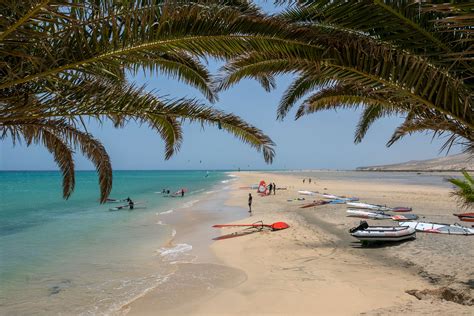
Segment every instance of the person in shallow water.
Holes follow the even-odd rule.
[[[134,203],[128,196],[126,200],[128,203],[129,207],[131,210],[134,209]]]
[[[183,188],[182,190],[181,188],[181,196],[184,197],[184,193],[185,193]]]
[[[252,207],[251,209],[252,203],[252,198],[253,200],[251,193],[249,193],[248,201],[249,211],[247,212],[252,213]]]

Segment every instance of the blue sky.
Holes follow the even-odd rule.
[[[164,145],[159,136],[145,126],[141,127],[135,124],[129,124],[125,129],[114,129],[109,123],[101,127],[94,123],[89,125],[89,131],[103,142],[111,157],[114,169],[234,169],[239,167],[245,169],[307,169],[311,168],[350,169],[360,166],[400,162],[415,159],[427,159],[437,156],[442,141],[432,141],[430,135],[418,134],[401,140],[390,148],[384,146],[397,124],[401,123],[401,118],[387,118],[376,122],[361,144],[355,145],[352,140],[359,112],[348,110],[322,112],[294,121],[294,111],[283,121],[276,121],[276,108],[281,96],[291,80],[292,76],[281,76],[277,82],[277,89],[268,94],[255,81],[247,80],[220,94],[220,101],[213,106],[234,113],[260,128],[272,138],[277,145],[275,162],[271,165],[265,165],[262,155],[223,131],[213,127],[208,127],[203,130],[199,124],[184,124],[184,140],[181,150],[168,161],[164,160]],[[18,145],[14,148],[9,140],[0,144],[0,170],[48,170],[57,168],[50,154],[43,147]],[[155,90],[157,95],[164,95],[176,97],[197,97],[204,101],[203,97],[194,89],[171,79],[155,76],[139,76],[135,78],[137,83],[146,83],[149,90]],[[93,169],[92,165],[82,155],[76,154],[76,169]],[[217,64],[212,62],[211,67],[214,71]]]
[[[276,120],[276,108],[283,93],[292,80],[292,76],[280,76],[277,81],[277,89],[269,93],[265,92],[255,81],[247,80],[220,94],[220,99],[214,106],[225,111],[234,113],[261,129],[276,142],[276,158],[272,165],[265,164],[262,155],[221,130],[211,127],[203,129],[197,124],[186,124],[184,130],[184,141],[180,151],[168,161],[164,160],[164,143],[157,134],[147,128],[132,124],[123,129],[115,129],[107,123],[102,126],[92,123],[88,126],[89,131],[102,141],[110,155],[114,169],[235,169],[239,167],[243,169],[350,169],[360,166],[401,162],[416,159],[428,159],[438,156],[442,140],[432,140],[430,135],[418,134],[401,140],[390,148],[384,146],[397,125],[401,122],[401,118],[386,118],[375,123],[361,144],[355,145],[353,141],[354,130],[358,121],[358,112],[349,110],[320,112],[294,121],[294,111],[282,122]],[[11,141],[0,142],[0,170],[52,170],[57,168],[50,154],[43,147],[19,145],[13,147]],[[173,97],[196,97],[204,101],[204,97],[194,89],[162,75],[147,76],[141,75],[133,78],[139,84],[146,84],[149,90],[155,90],[157,95]],[[93,169],[92,164],[79,154],[76,154],[76,169]],[[210,61],[209,68],[215,73],[220,65],[214,61]],[[458,153],[460,148],[454,148],[451,153]]]

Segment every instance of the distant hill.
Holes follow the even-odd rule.
[[[456,171],[460,170],[465,169],[469,171],[474,171],[474,159],[471,155],[465,154],[458,154],[445,157],[426,160],[414,160],[402,163],[386,165],[361,167],[356,168],[356,170],[361,171]]]

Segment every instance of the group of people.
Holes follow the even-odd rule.
[[[271,194],[273,190],[273,195],[276,195],[276,185],[273,181],[273,183],[271,183],[267,186],[268,192],[267,196],[268,195],[272,195]],[[253,198],[251,193],[249,193],[248,198],[249,213],[252,213],[252,204]]]
[[[173,195],[177,195],[180,194],[182,198],[183,196],[184,198],[185,189],[180,189],[179,191],[173,194]],[[162,194],[170,195],[171,191],[168,189],[162,189]]]
[[[268,186],[269,193],[268,194],[269,196],[272,192],[273,189],[273,193],[275,196],[276,192],[276,184],[274,183],[270,183]]]
[[[134,209],[134,202],[129,198],[131,197],[126,197],[128,198],[124,200],[127,202],[128,202],[129,209],[132,210]]]
[[[308,178],[308,182],[310,185],[312,180],[310,179],[312,178]],[[306,179],[305,178],[302,180],[303,184],[305,183]]]

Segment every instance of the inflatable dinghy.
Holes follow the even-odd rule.
[[[369,226],[366,221],[362,221],[359,226],[353,228],[349,231],[352,236],[362,241],[371,241],[375,242],[386,241],[392,241],[394,242],[417,238],[416,237],[416,232],[415,228],[410,227],[406,226]]]

